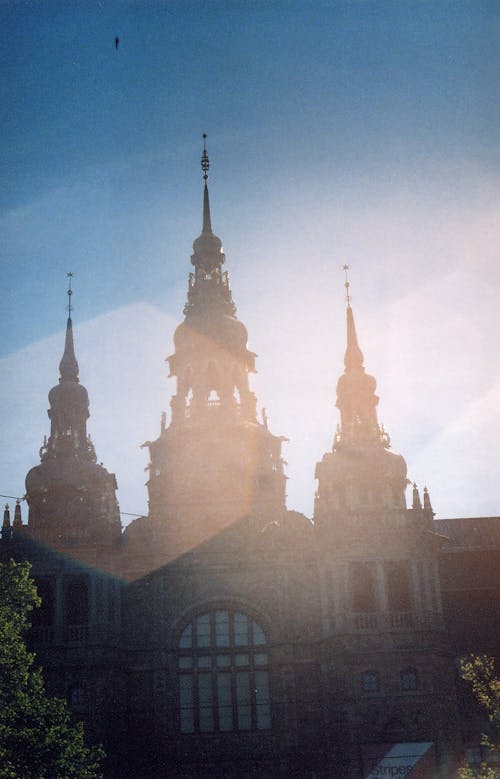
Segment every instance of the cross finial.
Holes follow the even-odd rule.
[[[208,173],[210,164],[206,147],[206,142],[207,134],[203,132],[203,145],[204,143],[203,153],[201,161],[201,165],[203,173],[203,177],[206,183],[208,177]]]
[[[351,298],[349,290],[350,290],[350,284],[348,276],[349,267],[350,266],[346,264],[344,265],[343,265],[342,269],[345,273],[345,281],[344,285],[346,290],[346,302],[348,307],[350,307]]]
[[[69,284],[67,292],[68,298],[68,307],[67,305],[68,315],[70,319],[73,308],[72,305],[72,293],[73,295],[72,286],[72,279],[74,275],[71,271],[66,274],[69,280]]]

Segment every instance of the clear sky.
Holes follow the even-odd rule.
[[[81,378],[91,397],[90,429],[100,460],[117,474],[123,511],[146,510],[143,440],[154,438],[172,392],[163,360],[172,350],[172,331],[182,315],[192,242],[201,229],[201,133],[208,132],[212,224],[224,245],[239,316],[249,329],[249,347],[259,354],[254,387],[276,433],[288,436],[289,506],[312,515],[314,462],[330,447],[336,422],[335,383],[343,368],[344,328],[343,263],[350,264],[353,304],[367,371],[377,376],[381,418],[408,464],[410,478],[428,486],[439,517],[498,513],[500,372],[498,356],[499,307],[498,66],[499,5],[493,2],[404,2],[239,1],[103,2],[5,2],[0,3],[2,192],[0,196],[1,322],[1,493],[23,495],[25,471],[37,462],[42,436],[48,429],[46,392],[57,382],[65,319],[66,271],[74,271],[74,323]]]

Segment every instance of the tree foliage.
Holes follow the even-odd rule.
[[[0,779],[100,779],[102,775],[99,767],[104,755],[100,747],[88,748],[85,743],[83,725],[72,723],[65,701],[48,695],[44,687],[41,670],[34,665],[34,655],[27,650],[22,634],[29,626],[29,613],[41,603],[29,574],[30,568],[28,563],[11,562],[0,565]]]
[[[493,658],[486,655],[471,655],[461,660],[461,677],[472,685],[472,691],[477,701],[488,717],[491,727],[493,737],[483,734],[481,744],[495,761],[499,758],[498,739],[498,731],[500,727],[500,678],[496,675]],[[496,768],[483,761],[477,769],[469,768],[462,768],[459,772],[459,779],[499,779],[500,773]]]

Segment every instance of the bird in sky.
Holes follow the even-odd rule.
[[[119,44],[120,40],[118,36],[116,36],[115,39],[115,48],[117,51]]]

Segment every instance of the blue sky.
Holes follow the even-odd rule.
[[[64,326],[66,271],[75,271],[75,325],[82,327],[81,377],[91,393],[91,430],[100,458],[118,475],[123,509],[144,510],[142,461],[135,461],[136,477],[118,457],[112,442],[128,431],[124,420],[135,418],[130,447],[152,436],[151,426],[174,390],[164,380],[163,358],[171,352],[172,326],[181,319],[192,242],[201,227],[201,132],[207,132],[212,165],[210,183],[214,228],[223,240],[239,315],[249,329],[250,347],[260,354],[255,387],[277,434],[289,435],[289,506],[311,513],[314,463],[330,445],[336,418],[333,406],[344,346],[342,264],[351,264],[353,303],[368,370],[377,376],[383,419],[418,482],[428,481],[441,516],[498,512],[493,486],[500,478],[493,453],[499,430],[498,407],[498,233],[498,6],[491,2],[222,2],[48,2],[5,2],[0,5],[3,192],[0,201],[3,396],[19,398],[18,381],[27,382],[22,409],[3,401],[8,454],[16,444],[15,414],[31,413],[41,426],[26,440],[16,474],[10,466],[2,492],[20,494],[25,470],[36,462],[40,434],[47,429],[46,392],[57,379],[58,337]],[[105,345],[113,342],[117,369],[107,385],[99,380]],[[103,411],[117,392],[123,393],[123,419],[111,421]],[[143,370],[140,384],[132,368],[140,357]]]

